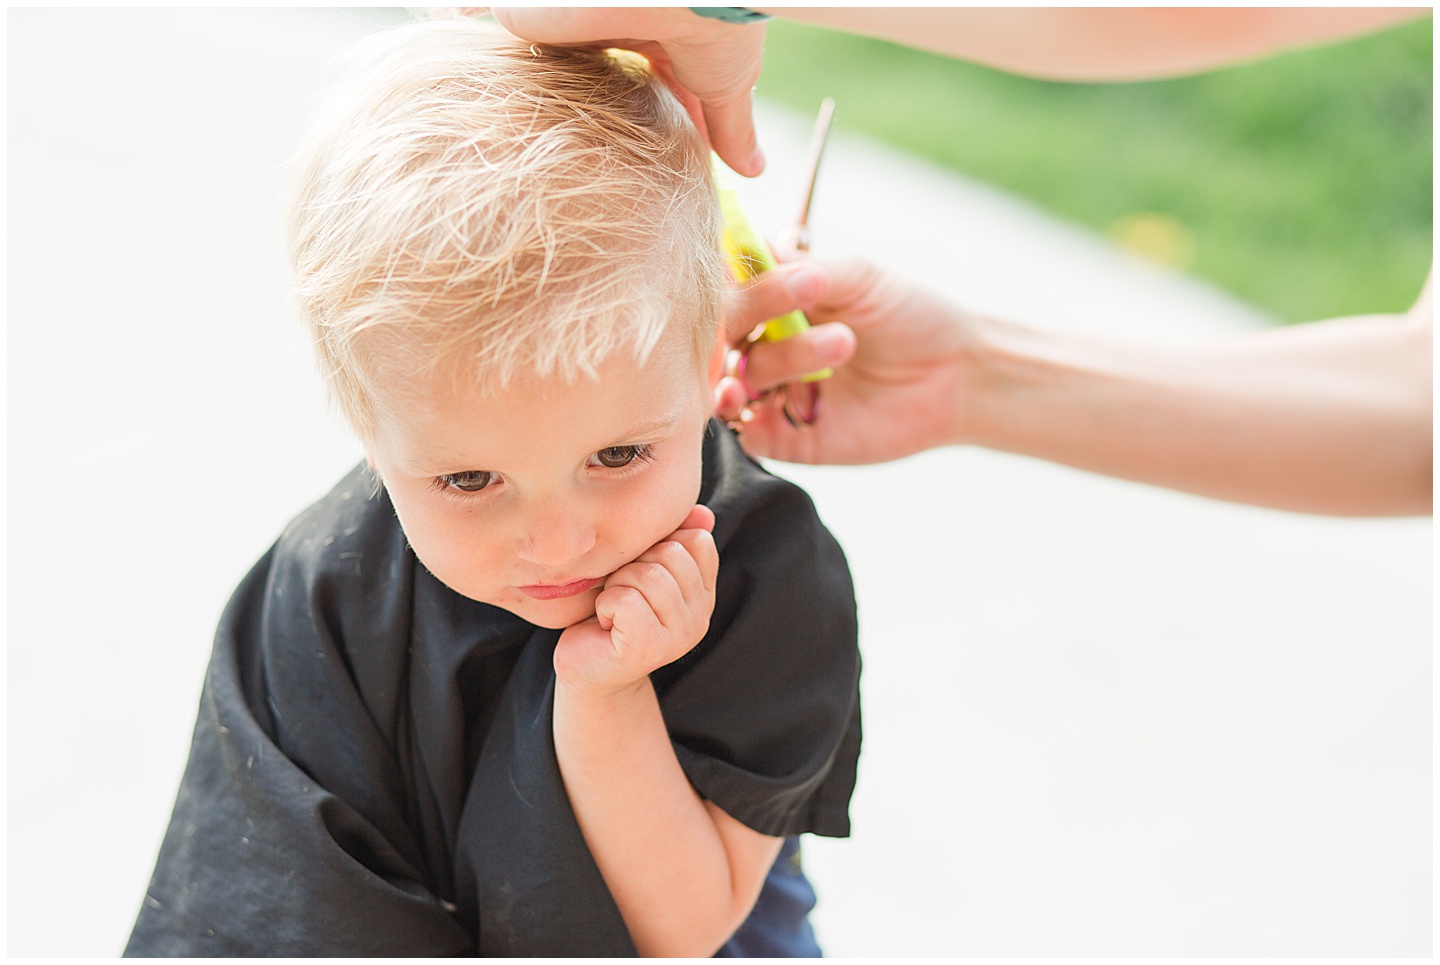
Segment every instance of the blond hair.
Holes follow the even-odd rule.
[[[719,247],[719,219],[706,151],[679,104],[635,54],[531,46],[480,20],[448,19],[413,23],[374,35],[352,48],[342,64],[349,76],[333,94],[297,160],[290,210],[289,239],[297,306],[314,339],[321,370],[331,397],[363,440],[369,437],[388,394],[447,365],[488,387],[502,387],[521,371],[573,380],[621,348],[643,361],[669,326],[682,325],[701,360],[713,345],[724,269]]]

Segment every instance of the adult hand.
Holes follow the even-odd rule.
[[[679,98],[716,153],[737,173],[753,177],[763,172],[765,161],[757,145],[753,121],[751,93],[760,73],[765,31],[765,23],[737,25],[699,16],[686,8],[559,8],[497,7],[489,8],[501,25],[517,36],[527,40],[561,46],[616,47],[632,50],[647,57],[660,77]]]
[[[759,277],[753,285],[732,295],[726,306],[727,333],[732,345],[740,345],[757,324],[797,307],[805,311],[814,327],[810,331],[777,343],[756,343],[748,348],[744,387],[733,375],[722,380],[716,391],[717,416],[743,425],[741,444],[754,455],[801,463],[852,464],[882,462],[966,439],[973,413],[962,396],[976,388],[972,335],[977,320],[916,287],[861,261],[830,262],[808,261],[783,265]],[[785,419],[775,394],[747,407],[746,386],[753,393],[764,392],[827,366],[835,369],[834,375],[820,383],[820,410],[816,423],[797,430]]]

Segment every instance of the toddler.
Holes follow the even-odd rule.
[[[845,836],[860,741],[855,606],[845,559],[802,491],[761,471],[710,414],[724,350],[716,319],[725,276],[706,150],[678,104],[632,55],[531,47],[478,20],[411,23],[362,42],[301,155],[290,217],[295,292],[331,395],[363,444],[367,460],[291,524],[238,588],[220,622],[184,780],[127,955],[816,955],[805,915],[814,899],[799,869],[796,835]]]

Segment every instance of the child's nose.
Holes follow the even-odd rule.
[[[561,570],[590,551],[596,544],[596,529],[589,521],[561,512],[537,513],[522,533],[517,550],[518,555],[527,562],[551,570]],[[597,574],[567,574],[562,575],[577,577],[593,576]]]

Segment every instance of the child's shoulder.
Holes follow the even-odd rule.
[[[799,486],[770,474],[747,456],[731,432],[713,422],[705,443],[705,471],[700,500],[715,511],[720,564],[710,631],[691,653],[651,674],[682,766],[701,795],[752,828],[777,837],[805,832],[844,837],[849,831],[848,802],[854,786],[860,744],[858,627],[853,587],[843,551],[821,521],[809,496]]]
[[[371,468],[362,462],[345,475],[330,491],[291,520],[277,540],[268,558],[272,584],[305,597],[332,617],[353,625],[353,614],[366,614],[373,622],[375,606],[386,600],[392,606],[406,606],[414,579],[415,561],[391,502]]]
[[[704,477],[699,501],[710,507],[716,514],[715,539],[723,560],[739,561],[752,559],[774,565],[783,563],[837,568],[845,573],[848,590],[848,567],[840,547],[825,527],[809,495],[800,486],[769,473],[744,451],[734,433],[712,420],[704,444]]]
[[[294,517],[256,568],[263,576],[263,585],[237,591],[236,603],[260,615],[273,632],[267,635],[265,659],[306,666],[316,647],[304,642],[323,638],[348,664],[356,653],[368,654],[386,665],[386,674],[395,670],[411,638],[418,568],[392,505],[370,468],[361,463],[344,476],[327,494]]]
[[[737,529],[749,529],[757,524],[758,518],[778,514],[782,516],[781,525],[789,526],[818,524],[818,516],[807,493],[798,485],[774,475],[744,451],[736,434],[713,419],[707,428],[703,453],[704,474],[699,501],[710,507],[717,515],[716,539],[719,543]]]
[[[305,562],[311,566],[354,572],[378,554],[387,557],[396,549],[404,551],[403,533],[390,503],[372,470],[362,462],[344,476],[326,495],[301,512],[286,526],[277,543],[277,552],[284,558]]]

